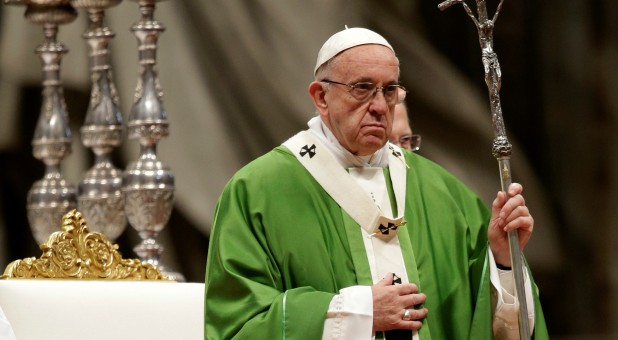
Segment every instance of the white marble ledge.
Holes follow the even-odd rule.
[[[156,281],[118,281],[27,279],[0,280],[0,306],[11,326],[18,340],[60,339],[64,340],[133,339],[166,340],[203,340],[204,316],[204,283],[183,283]]]

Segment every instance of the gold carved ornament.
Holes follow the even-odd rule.
[[[71,210],[62,218],[62,231],[53,232],[39,248],[44,252],[39,259],[32,257],[14,261],[9,264],[0,278],[25,278],[82,279],[139,280],[169,280],[154,265],[135,259],[123,259],[118,250],[118,244],[112,244],[102,233],[90,231],[82,214],[75,210]]]

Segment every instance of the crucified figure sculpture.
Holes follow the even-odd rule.
[[[454,5],[461,4],[477,28],[482,55],[482,60],[485,76],[485,80],[489,93],[490,106],[492,115],[492,123],[494,130],[494,138],[492,150],[493,156],[498,160],[500,173],[502,191],[506,192],[512,181],[511,176],[510,159],[512,147],[506,136],[505,126],[503,120],[499,93],[501,85],[501,71],[497,55],[493,49],[493,30],[503,4],[504,0],[500,0],[492,19],[488,16],[485,0],[476,0],[477,16],[464,0],[445,0],[438,5],[439,10],[444,10]],[[521,339],[530,339],[527,307],[525,294],[521,252],[519,246],[517,231],[513,231],[508,234],[511,259],[517,297],[519,302],[519,331]]]

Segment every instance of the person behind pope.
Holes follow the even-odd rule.
[[[391,133],[389,137],[389,142],[396,145],[401,148],[412,151],[418,151],[420,148],[421,136],[413,133],[405,101],[402,100],[395,105],[393,116]],[[400,91],[401,94],[405,96],[405,91]]]
[[[379,34],[363,28],[347,28],[330,37],[319,51],[309,94],[318,115],[308,122],[308,128],[239,170],[225,187],[217,204],[210,240],[205,277],[205,339],[467,339],[518,338],[518,304],[511,272],[507,233],[517,229],[522,250],[532,235],[534,222],[522,196],[522,186],[514,182],[508,189],[508,197],[499,191],[490,209],[470,189],[440,166],[419,155],[388,143],[395,104],[404,99],[399,94],[399,62],[391,45]],[[530,329],[534,339],[548,338],[537,289],[526,267],[525,286]]]

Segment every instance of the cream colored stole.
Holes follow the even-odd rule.
[[[403,220],[403,215],[405,199],[405,186],[406,170],[404,160],[396,156],[397,150],[393,149],[392,153],[389,157],[389,167],[395,195],[399,217],[394,219],[385,217],[373,200],[338,162],[332,154],[322,142],[308,131],[302,131],[283,143],[297,158],[332,198],[370,235],[380,237],[386,237],[396,235]],[[386,214],[391,215],[390,210]]]
[[[309,131],[302,131],[283,143],[297,158],[323,188],[362,228],[374,283],[378,281],[389,272],[394,272],[405,282],[409,282],[406,273],[397,236],[400,227],[405,225],[403,214],[405,205],[406,183],[406,166],[400,151],[396,146],[392,146],[388,161],[391,179],[396,199],[398,218],[391,218],[392,212],[382,168],[351,168],[349,173],[339,164],[335,157],[321,141]],[[367,193],[381,190],[371,190],[372,185],[378,189],[382,189],[381,194],[386,195],[386,199],[373,198]],[[387,203],[382,212],[374,199]],[[366,185],[360,186],[359,183],[364,181]]]

